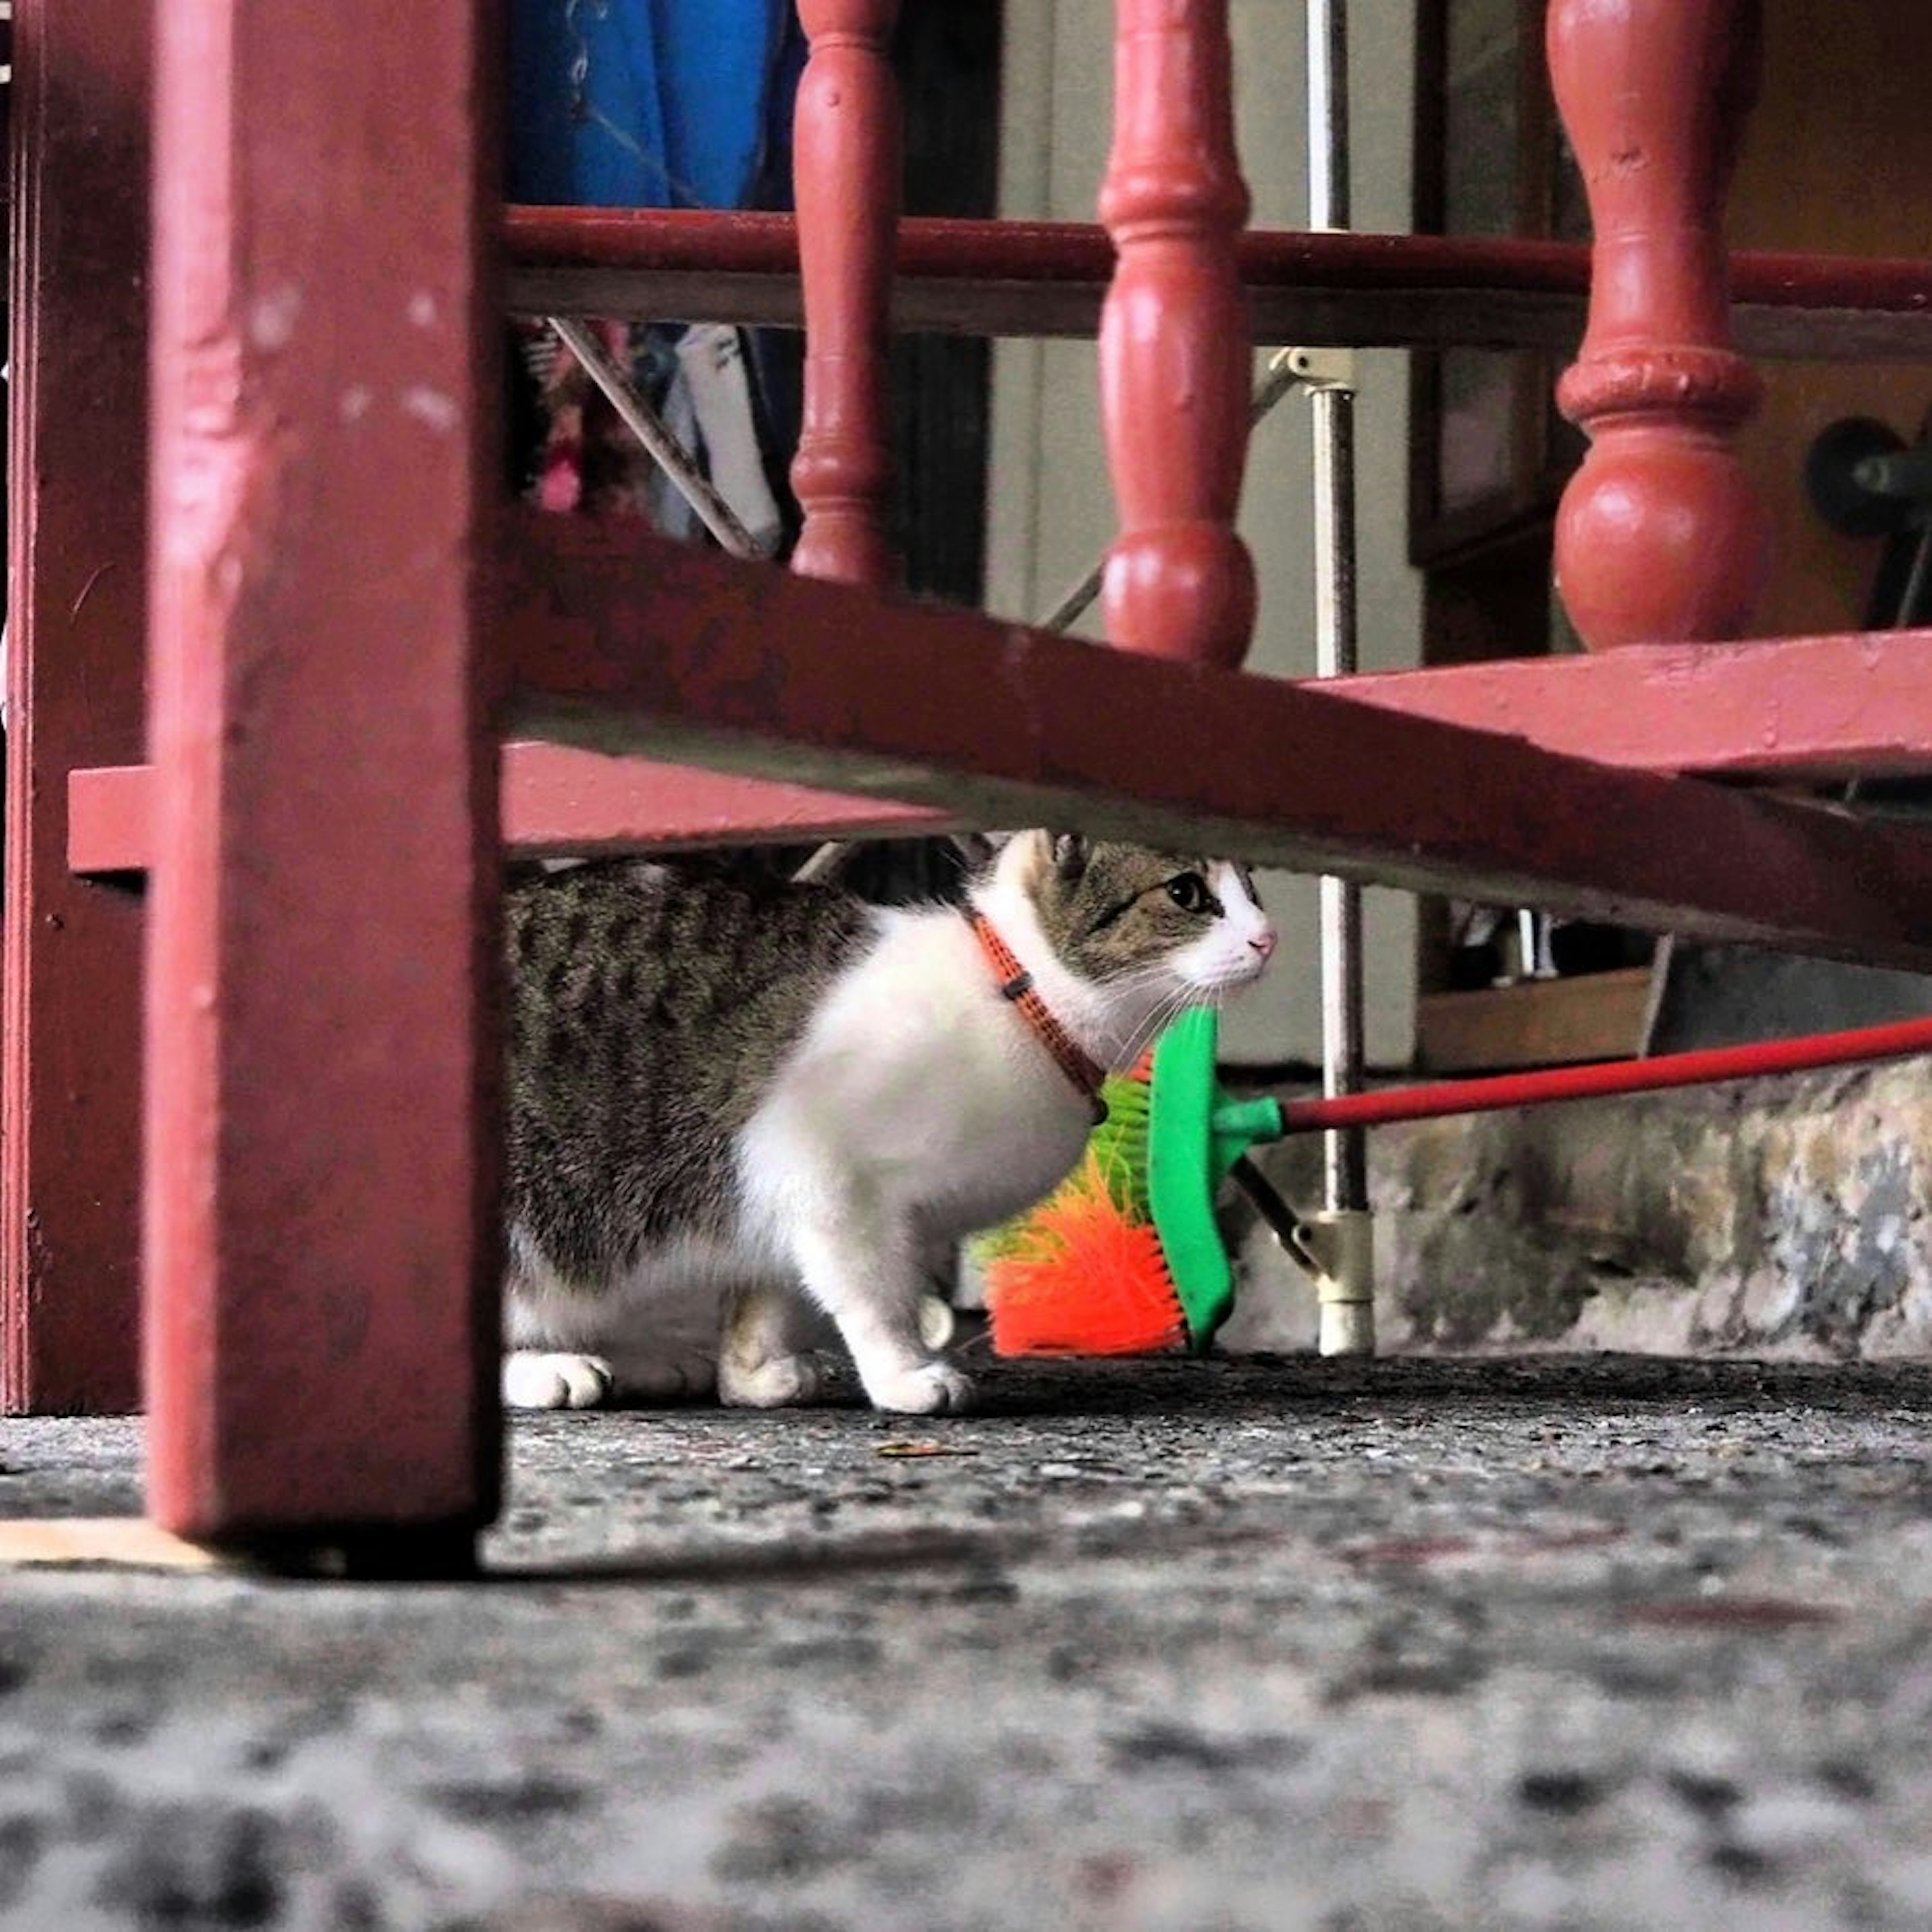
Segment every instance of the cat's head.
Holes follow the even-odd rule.
[[[1275,950],[1277,936],[1257,897],[1251,872],[1238,861],[1160,852],[1143,846],[1042,830],[1018,833],[1003,844],[992,863],[992,893],[998,900],[1020,902],[1052,962],[1030,961],[1048,1003],[1096,1056],[1114,1064],[1126,1064],[1175,1012],[1188,1005],[1218,1002],[1258,979]]]

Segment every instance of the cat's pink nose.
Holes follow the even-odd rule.
[[[1277,944],[1277,935],[1272,928],[1264,928],[1261,934],[1250,938],[1248,944],[1264,962],[1270,957]]]

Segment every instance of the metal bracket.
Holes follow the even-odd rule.
[[[1268,364],[1270,376],[1284,376],[1312,392],[1355,392],[1355,352],[1352,348],[1290,346],[1279,350]]]
[[[1304,1220],[1289,1250],[1315,1280],[1318,1300],[1318,1350],[1322,1355],[1370,1355],[1375,1353],[1373,1216],[1364,1209],[1324,1209]]]
[[[1314,1281],[1318,1299],[1318,1348],[1322,1354],[1372,1355],[1375,1352],[1373,1219],[1368,1208],[1327,1208],[1305,1220],[1293,1211],[1251,1157],[1244,1154],[1233,1162],[1228,1177],[1244,1191],[1286,1255]]]

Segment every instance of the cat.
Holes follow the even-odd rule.
[[[1011,836],[968,884],[964,904],[880,908],[830,887],[745,882],[716,869],[628,860],[594,862],[514,884],[506,896],[511,984],[505,1401],[513,1408],[587,1407],[610,1399],[716,1393],[726,1404],[769,1407],[826,1399],[843,1375],[824,1317],[874,1408],[903,1413],[959,1412],[971,1403],[970,1379],[922,1341],[919,1315],[926,1258],[1038,1201],[1076,1165],[1093,1121],[1101,1070],[1129,1066],[1181,1006],[1222,998],[1259,976],[1276,941],[1244,866],[1036,830]]]

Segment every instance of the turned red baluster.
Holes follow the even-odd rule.
[[[1232,245],[1250,207],[1234,147],[1226,0],[1116,0],[1114,130],[1100,212],[1120,252],[1100,337],[1102,406],[1121,531],[1106,564],[1103,604],[1110,640],[1127,649],[1232,668],[1243,658],[1252,629],[1256,596],[1252,562],[1233,528],[1245,454],[1250,356],[1245,308]]]
[[[882,587],[896,584],[901,573],[886,530],[892,466],[888,435],[886,314],[901,191],[901,109],[887,53],[898,0],[799,0],[799,14],[812,50],[797,94],[794,168],[806,326],[802,428],[790,478],[806,516],[792,567],[805,574]]]
[[[1754,370],[1732,350],[1721,212],[1742,123],[1755,93],[1760,37],[1756,0],[1552,0],[1546,28],[1551,79],[1588,190],[1594,232],[1589,322],[1578,360],[1558,384],[1559,406],[1592,436],[1592,448],[1564,495],[1556,530],[1556,577],[1571,619],[1590,646],[1737,637],[1745,631],[1768,571],[1768,523],[1736,455],[1735,430],[1756,408],[1761,388]]]

